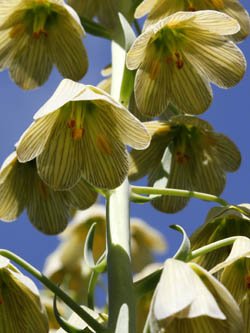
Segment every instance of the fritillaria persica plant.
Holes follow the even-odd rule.
[[[0,223],[15,221],[25,209],[32,225],[44,234],[59,234],[60,242],[57,248],[46,260],[43,274],[15,254],[4,249],[0,250],[0,333],[92,332],[129,333],[250,333],[250,203],[231,205],[220,197],[226,185],[226,173],[238,171],[241,163],[241,154],[237,146],[226,134],[216,132],[211,124],[200,117],[213,103],[212,84],[225,89],[232,88],[240,82],[246,71],[246,60],[237,43],[242,42],[250,33],[250,20],[247,12],[238,0],[67,0],[0,0],[0,70],[8,69],[10,77],[19,87],[26,90],[41,87],[47,80],[54,64],[63,77],[54,93],[34,115],[34,119],[14,146],[14,150],[4,161],[0,170]],[[185,208],[192,197],[217,203],[209,212],[206,220],[189,238],[182,226],[172,225],[173,229],[182,233],[183,240],[175,255],[157,264],[153,255],[165,252],[167,246],[163,234],[139,218],[130,218],[129,203],[145,204],[149,203],[163,214],[175,213]],[[82,40],[86,33],[111,40],[112,59],[103,72],[108,77],[96,87],[80,81],[88,71],[88,56]],[[40,293],[32,280],[21,273],[10,261],[15,262],[46,286]],[[96,303],[96,286],[106,293],[105,304],[98,307]],[[131,183],[147,176],[148,186],[136,186]],[[97,202],[99,197],[105,198],[105,206]],[[146,15],[146,19],[136,20]]]

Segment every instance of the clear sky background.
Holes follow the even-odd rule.
[[[245,77],[237,86],[228,90],[224,90],[213,86],[214,98],[213,105],[200,117],[212,123],[216,132],[227,134],[238,146],[242,154],[242,163],[238,172],[227,175],[227,185],[221,197],[231,203],[236,204],[250,202],[250,79],[250,72],[248,68]],[[47,83],[37,90],[29,91],[24,91],[11,81],[7,69],[0,73],[0,141],[1,145],[0,154],[0,164],[13,151],[15,143],[30,124],[35,113],[50,97],[62,79],[55,67]],[[40,270],[42,270],[45,259],[58,245],[58,236],[46,236],[37,231],[30,223],[24,211],[19,219],[10,223],[0,222],[0,248],[4,248],[14,252],[25,259]],[[210,208],[216,204],[201,201],[197,199],[192,199],[188,206],[179,213],[171,215],[158,212],[149,204],[139,205],[131,204],[131,216],[141,218],[162,232],[168,243],[168,254],[156,258],[163,261],[168,256],[172,256],[177,250],[182,238],[176,231],[171,230],[168,226],[172,224],[179,224],[190,234],[203,223]],[[101,79],[100,70],[110,63],[110,42],[88,35],[84,42],[89,58],[89,71],[81,82],[94,85],[98,84]],[[238,45],[244,53],[248,62],[250,62],[250,37],[242,43]],[[241,2],[249,12],[250,4],[245,0]]]

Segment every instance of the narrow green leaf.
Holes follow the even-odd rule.
[[[53,304],[54,314],[56,319],[65,332],[70,333],[80,333],[91,332],[88,328],[86,329],[80,330],[76,328],[71,325],[65,320],[61,317],[57,309],[56,302],[56,294],[54,297]]]
[[[191,245],[190,241],[185,231],[181,226],[177,225],[170,225],[169,227],[174,230],[181,232],[183,236],[183,239],[181,244],[179,248],[173,258],[183,261],[187,261],[190,255],[191,251],[190,252]]]
[[[85,17],[81,17],[81,22],[86,32],[95,36],[100,37],[107,39],[112,40],[112,35],[111,31],[100,24],[93,21]]]
[[[95,230],[97,223],[93,223],[90,228],[87,235],[84,247],[84,258],[88,266],[92,269],[98,273],[103,273],[106,269],[107,264],[106,259],[106,253],[104,252],[97,262],[98,263],[95,263],[93,253],[94,236]]]

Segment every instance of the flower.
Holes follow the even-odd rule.
[[[63,0],[1,0],[0,19],[0,69],[9,68],[10,76],[18,85],[24,89],[33,89],[39,87],[47,80],[52,69],[52,65],[55,64],[62,76],[75,80],[80,80],[86,73],[88,66],[87,54],[82,42],[82,37],[85,33],[78,16],[72,8],[65,4]]]
[[[226,181],[225,172],[234,172],[239,168],[241,161],[241,156],[239,151],[235,144],[226,136],[220,133],[214,132],[212,127],[209,123],[194,116],[182,115],[172,117],[169,121],[154,121],[144,123],[152,136],[151,144],[144,152],[138,152],[133,149],[130,153],[130,162],[129,179],[133,181],[137,180],[148,174],[148,185],[160,188],[171,188],[203,192],[216,195],[220,195],[224,188]],[[162,196],[154,198],[151,202],[155,208],[161,211],[169,213],[174,213],[184,208],[188,203],[190,198],[186,197]]]
[[[238,21],[241,27],[240,31],[231,37],[235,42],[239,42],[246,38],[249,34],[250,30],[250,21],[248,13],[238,0],[206,0],[202,1],[196,0],[183,0],[181,1],[177,0],[173,1],[157,0],[144,0],[137,8],[135,12],[135,17],[139,18],[149,13],[148,17],[144,24],[143,30],[145,30],[148,26],[153,24],[160,20],[175,13],[179,11],[186,11],[209,10],[214,10],[222,12],[230,16]]]
[[[110,29],[114,29],[119,21],[118,16],[118,12],[122,13],[128,17],[131,5],[131,0],[125,0],[127,1],[119,0],[105,0],[107,1],[99,0],[67,0],[68,4],[74,8],[80,17],[85,17],[89,19],[93,19],[93,17],[97,17],[99,22],[104,26]]]
[[[165,263],[163,271],[159,282],[156,288],[151,305],[149,321],[150,327],[152,332],[188,332],[192,333],[209,332],[243,332],[243,322],[240,310],[237,304],[231,295],[224,286],[209,273],[199,266],[193,263],[186,263],[173,259],[168,259]]]
[[[54,94],[34,116],[35,120],[22,136],[17,146],[17,155],[20,162],[26,162],[36,158],[38,173],[44,182],[57,191],[68,189],[75,185],[83,175],[85,180],[98,188],[112,189],[120,185],[128,174],[128,156],[125,145],[129,145],[136,149],[144,149],[149,145],[150,137],[143,124],[138,121],[128,110],[103,91],[95,87],[78,83],[65,79],[60,84]]]
[[[191,250],[193,251],[201,247],[223,239],[228,237],[241,236],[250,237],[250,204],[241,204],[236,206],[220,207],[213,207],[208,214],[205,223],[198,228],[190,237],[191,245]],[[202,266],[207,270],[211,269],[220,262],[226,259],[231,249],[230,245],[215,250],[202,256],[198,257],[192,260]]]
[[[240,27],[236,20],[223,13],[208,10],[193,12],[179,12],[161,20],[150,27],[136,39],[127,55],[127,66],[131,71],[138,68],[135,79],[135,99],[140,112],[148,116],[154,117],[159,115],[166,110],[170,102],[183,112],[190,114],[201,114],[209,107],[212,101],[212,92],[209,81],[220,87],[225,88],[233,87],[242,79],[246,68],[246,61],[241,51],[233,42],[228,40],[227,36],[238,32]]]
[[[244,333],[249,332],[250,326],[249,314],[250,304],[250,295],[249,291],[250,287],[250,239],[245,237],[239,237],[234,243],[231,252],[224,262],[219,264],[211,270],[211,273],[215,273],[219,270],[222,271],[220,277],[220,281],[230,292],[234,298],[237,302],[242,312],[244,323]]]
[[[12,265],[9,260],[1,256],[0,257],[0,331],[6,333],[22,332],[37,333],[48,333],[48,320],[45,309],[42,307],[39,295],[39,292],[36,286],[31,279],[25,276]]]
[[[7,222],[15,220],[22,212],[26,207],[28,217],[33,225],[40,231],[46,234],[56,234],[64,230],[67,225],[70,214],[72,208],[77,208],[86,209],[96,201],[97,193],[82,179],[78,182],[76,186],[67,191],[54,191],[43,182],[37,173],[36,161],[32,160],[26,163],[21,163],[17,161],[16,152],[13,152],[4,162],[0,171],[0,219]]]

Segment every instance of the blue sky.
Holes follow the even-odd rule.
[[[242,154],[242,161],[241,168],[235,173],[227,175],[227,185],[222,195],[224,199],[233,204],[237,204],[246,202],[250,203],[250,83],[250,73],[248,69],[244,78],[235,88],[224,90],[213,86],[214,101],[211,107],[200,117],[212,123],[216,132],[227,134],[238,146]],[[55,68],[47,83],[39,89],[32,91],[23,91],[10,80],[7,70],[0,72],[0,98],[1,102],[0,111],[1,115],[0,130],[0,140],[1,144],[0,155],[0,164],[12,152],[15,143],[30,124],[34,114],[47,100],[52,94],[62,79]],[[42,269],[45,259],[58,244],[57,236],[47,236],[40,233],[30,224],[24,212],[19,219],[10,223],[0,222],[0,248],[4,248],[14,252],[28,261],[40,270]],[[175,231],[171,230],[168,226],[172,224],[180,224],[190,234],[204,222],[208,210],[215,205],[192,198],[188,206],[182,212],[172,215],[163,214],[153,209],[150,204],[139,205],[131,204],[131,216],[141,218],[162,232],[167,240],[169,249],[167,256],[171,256],[176,252],[181,241],[181,236]],[[106,41],[88,35],[84,41],[89,57],[89,71],[81,82],[96,85],[101,79],[100,70],[110,62],[110,43]],[[250,38],[238,45],[244,53],[247,61],[250,61]],[[250,11],[250,4],[242,0],[243,5]],[[165,260],[163,255],[157,259]]]

